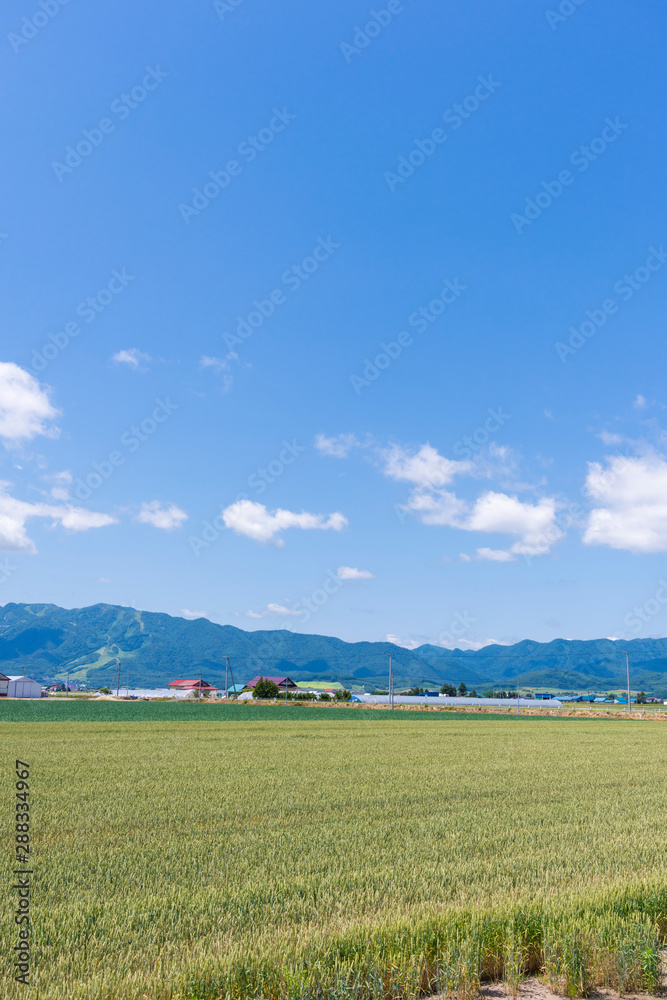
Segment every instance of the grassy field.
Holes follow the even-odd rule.
[[[327,998],[410,998],[438,991],[469,998],[483,976],[504,978],[513,987],[523,972],[542,968],[560,990],[575,996],[595,983],[656,989],[658,945],[667,918],[667,782],[667,745],[663,724],[588,720],[547,720],[395,714],[395,718],[319,712],[313,720],[300,707],[285,721],[276,720],[277,709],[256,721],[124,722],[27,722],[0,726],[3,760],[1,822],[7,846],[13,837],[14,758],[30,762],[35,895],[32,902],[34,995],[42,1000],[73,998]],[[1,923],[2,955],[9,956],[15,940],[13,924]],[[25,996],[7,974],[5,997]],[[7,887],[12,861],[8,845],[5,854]]]
[[[207,703],[167,701],[114,701],[63,698],[34,700],[26,699],[0,699],[0,722],[13,722],[17,723],[59,721],[115,722],[134,721],[156,722],[165,721],[226,721],[242,722],[268,720],[282,721],[335,719],[355,721],[382,718],[398,720],[407,714],[414,719],[468,719],[482,716],[481,714],[429,706],[414,708],[398,707],[393,711],[387,708],[327,703],[316,705],[311,702],[273,704],[251,701],[224,703],[217,702]],[[505,710],[504,714],[494,714],[495,718],[517,719],[516,710]],[[539,715],[529,716],[524,712],[524,719],[539,719]]]

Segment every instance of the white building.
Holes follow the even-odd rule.
[[[6,696],[16,698],[41,698],[41,693],[42,687],[41,683],[33,680],[27,676],[19,675],[10,675],[7,679],[7,685]],[[0,687],[0,694],[3,692]]]

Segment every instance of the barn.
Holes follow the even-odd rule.
[[[169,683],[168,688],[175,693],[188,693],[192,692],[205,694],[209,694],[219,690],[207,682],[200,679],[177,679]]]
[[[6,693],[7,697],[16,698],[33,698],[37,699],[41,698],[42,684],[24,675],[10,675],[7,679],[7,689]]]

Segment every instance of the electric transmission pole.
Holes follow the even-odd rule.
[[[627,683],[628,710],[629,714],[631,711],[631,701],[630,682],[629,659],[629,655],[628,651],[624,651],[626,656]]]
[[[393,694],[393,678],[392,659],[392,655],[390,652],[389,657],[389,700],[391,711],[394,707]]]

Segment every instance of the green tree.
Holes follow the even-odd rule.
[[[330,694],[325,691],[320,694],[319,699],[321,701],[325,702],[329,702],[332,700]]]
[[[645,692],[642,691],[637,694],[636,699],[636,703],[639,704],[646,704],[647,696]]]
[[[339,701],[349,702],[351,699],[351,692],[347,690],[341,690],[339,689],[335,691],[334,697],[334,701]]]
[[[440,693],[449,696],[456,696],[456,689],[451,683],[445,682],[440,689]]]
[[[253,698],[260,699],[275,699],[279,694],[279,687],[275,682],[263,677],[260,677],[253,690]]]
[[[458,694],[461,698],[462,697],[466,696],[467,691],[467,687],[465,683],[461,682],[458,689]]]

